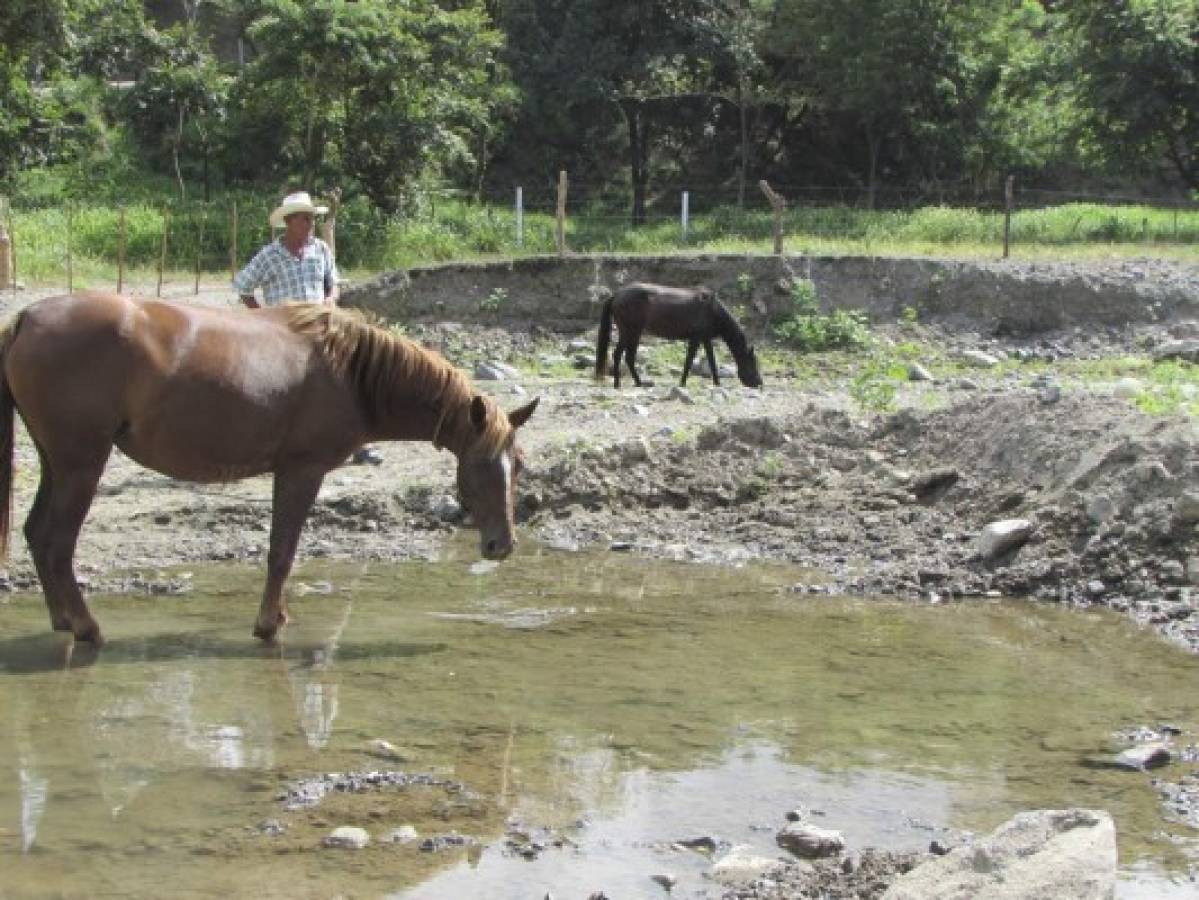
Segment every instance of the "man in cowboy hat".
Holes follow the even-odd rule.
[[[284,227],[284,233],[277,239],[263,247],[233,279],[233,284],[244,304],[253,309],[261,305],[255,295],[255,288],[262,288],[264,305],[271,306],[287,302],[322,302],[336,304],[338,297],[338,275],[332,252],[327,244],[314,236],[315,215],[327,213],[327,207],[314,205],[308,193],[300,191],[288,195],[270,214],[269,220],[272,227]]]
[[[284,233],[259,251],[254,257],[234,278],[233,283],[245,305],[253,309],[260,306],[254,292],[256,288],[262,287],[264,303],[268,306],[289,302],[320,302],[336,304],[339,296],[337,270],[331,249],[326,242],[314,236],[315,215],[327,213],[327,207],[314,205],[308,193],[303,191],[290,194],[271,212],[269,220],[272,227],[284,227]],[[384,458],[373,448],[365,445],[353,454],[351,461],[357,464],[380,464]]]

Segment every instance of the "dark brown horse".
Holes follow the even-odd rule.
[[[275,475],[266,586],[253,634],[269,642],[289,616],[281,591],[292,565],[303,523],[326,474],[366,441],[427,440],[456,454],[459,495],[481,530],[481,551],[487,558],[505,558],[514,546],[513,502],[521,461],[513,432],[533,414],[537,399],[506,416],[444,359],[349,312],[325,305],[294,305],[252,311],[208,308],[94,292],[45,299],[23,310],[0,333],[0,553],[7,553],[11,503],[14,409],[19,412],[41,458],[41,480],[24,529],[55,630],[71,631],[77,640],[101,643],[101,634],[76,581],[72,562],[79,534],[113,445],[142,465],[172,477],[201,482],[227,481],[270,472]]]
[[[687,340],[688,346],[680,384],[685,385],[699,346],[703,345],[714,383],[720,384],[711,340],[719,335],[733,354],[741,384],[750,387],[762,387],[762,382],[754,348],[748,343],[744,332],[732,315],[709,288],[688,289],[668,287],[645,283],[634,283],[624,287],[608,298],[602,309],[596,353],[595,378],[602,378],[605,372],[613,320],[620,331],[612,362],[615,388],[620,386],[620,363],[623,356],[635,384],[640,386],[642,382],[635,367],[635,358],[643,332],[663,338]]]

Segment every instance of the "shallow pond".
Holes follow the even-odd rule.
[[[567,554],[529,548],[501,566],[473,563],[463,541],[461,559],[399,565],[305,563],[292,578],[294,621],[279,647],[264,648],[250,637],[262,572],[223,566],[192,570],[193,590],[176,597],[99,596],[92,602],[110,643],[96,654],[49,632],[41,596],[16,595],[0,604],[0,896],[240,896],[583,897],[601,889],[613,898],[666,896],[650,877],[667,871],[680,879],[672,896],[719,896],[706,855],[669,845],[703,835],[778,856],[772,837],[792,808],[844,833],[849,845],[917,849],[962,830],[988,831],[1021,809],[1074,806],[1105,807],[1117,821],[1125,897],[1190,896],[1197,834],[1164,818],[1150,775],[1102,768],[1118,729],[1170,721],[1191,741],[1199,727],[1199,662],[1113,616],[993,600],[934,606],[805,596],[787,591],[804,573],[781,567],[722,568],[648,561],[620,554]],[[418,773],[414,783],[363,785],[362,792],[315,792],[319,775],[369,771]],[[322,839],[342,824],[365,827],[373,843],[359,851],[322,847]],[[416,829],[414,842],[387,840],[402,825]],[[1179,765],[1154,774],[1171,779],[1190,767]]]

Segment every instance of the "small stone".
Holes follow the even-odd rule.
[[[666,873],[652,875],[652,880],[661,886],[667,891],[671,891],[678,881],[677,877],[672,874]]]
[[[688,405],[694,405],[696,402],[690,393],[683,387],[679,385],[675,385],[671,389],[666,398],[668,400],[676,400]]]
[[[1176,523],[1182,526],[1199,523],[1199,492],[1188,491],[1181,494],[1174,503],[1173,517]]]
[[[1118,380],[1113,387],[1113,395],[1118,398],[1128,400],[1136,398],[1143,391],[1143,385],[1139,380],[1131,377],[1125,377]]]
[[[406,824],[398,827],[389,832],[385,840],[390,843],[397,844],[406,844],[411,843],[419,839],[419,835],[416,828],[410,824]]]
[[[796,824],[787,826],[776,834],[776,842],[780,846],[796,855],[806,859],[821,858],[838,855],[845,847],[844,838],[839,832],[810,825],[800,825]]]
[[[323,842],[324,846],[334,848],[357,850],[363,849],[370,844],[370,834],[363,828],[351,826],[340,826],[328,835]]]
[[[992,368],[998,365],[999,361],[995,356],[978,350],[969,349],[961,352],[960,355],[961,360],[968,365],[978,368]]]
[[[1119,754],[1115,759],[1115,763],[1118,767],[1136,770],[1143,770],[1160,767],[1169,763],[1172,758],[1172,754],[1168,747],[1160,743],[1150,743],[1127,749]]]
[[[1028,519],[1010,519],[989,523],[981,532],[978,542],[978,551],[983,558],[989,560],[997,557],[1024,544],[1032,534],[1033,526]]]

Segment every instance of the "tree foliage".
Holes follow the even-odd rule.
[[[892,187],[927,200],[966,193],[992,196],[1012,171],[1028,183],[1113,183],[1199,190],[1199,11],[1194,0],[540,0],[8,0],[0,37],[0,182],[29,167],[63,163],[98,165],[118,147],[135,146],[138,163],[173,178],[182,194],[194,184],[343,187],[389,213],[403,208],[414,184],[445,179],[476,195],[514,183],[551,186],[560,168],[571,170],[572,199],[603,203],[608,187],[629,196],[633,222],[644,221],[655,198],[681,184],[726,189],[744,202],[746,185],[762,178],[781,185],[810,184],[847,189],[868,205]]]

